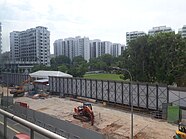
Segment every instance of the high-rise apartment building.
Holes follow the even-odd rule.
[[[20,32],[16,31],[14,31],[10,33],[10,60],[14,62],[17,61],[21,60],[20,59],[19,50],[19,36]]]
[[[85,38],[80,38],[79,40],[78,55],[80,55],[87,61],[91,60],[90,59],[90,53],[89,38],[87,37],[83,37]]]
[[[122,45],[118,43],[113,43],[112,45],[111,54],[112,56],[117,57],[120,55],[121,55],[121,51]]]
[[[63,39],[58,39],[60,40],[56,40],[53,45],[54,45],[54,56],[57,57],[55,56],[65,55],[65,49],[63,43]]]
[[[107,41],[102,41],[98,39],[93,40],[89,40],[89,38],[87,37],[81,38],[80,36],[76,36],[78,37],[72,38],[60,39],[55,41],[53,45],[54,45],[54,56],[64,55],[68,57],[72,60],[73,58],[74,57],[78,56],[82,56],[88,63],[90,59],[95,58],[96,58],[105,54],[110,54],[116,57],[120,55],[121,55],[122,47],[122,45],[117,43],[112,44],[111,42]]]
[[[39,26],[35,28],[28,29],[25,31],[14,31],[10,33],[10,56],[12,61],[14,62],[31,63],[47,65],[50,65],[50,33],[47,29],[46,27]]]
[[[126,32],[126,42],[128,43],[130,41],[142,36],[145,36],[146,35],[145,32],[141,31],[134,31],[130,32]]]
[[[182,38],[186,38],[186,25],[185,25],[180,29],[179,29],[178,33],[181,34]]]
[[[158,33],[167,33],[172,32],[174,31],[170,28],[172,27],[161,26],[157,26],[159,27],[154,27],[148,31],[149,36],[150,35],[154,35]]]
[[[121,52],[123,52],[126,48],[126,46],[125,45],[121,45]]]
[[[104,41],[102,42],[101,43],[101,55],[106,54],[111,54],[112,43],[108,41]]]
[[[95,58],[101,56],[101,40],[97,39],[94,40],[93,39],[90,43],[90,48],[91,46],[90,50],[91,48],[91,58]]]
[[[74,58],[72,57],[81,56],[87,61],[89,61],[90,57],[90,53],[89,38],[86,37],[82,38],[79,36],[78,36],[74,38],[70,37],[72,38],[65,38],[64,40],[60,39],[61,40],[56,40],[54,43],[54,54],[55,56],[64,55],[68,57],[72,60]]]

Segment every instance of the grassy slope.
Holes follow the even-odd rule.
[[[117,74],[106,74],[100,73],[102,74],[86,74],[85,73],[84,78],[91,79],[99,79],[108,80],[112,80],[123,81],[122,78],[121,80],[119,76],[121,75]]]

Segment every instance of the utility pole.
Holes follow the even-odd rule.
[[[129,93],[131,97],[130,96],[131,108],[131,139],[133,139],[133,92],[131,91],[131,87],[132,77],[130,71],[126,69],[117,67],[113,67],[112,69],[117,70],[124,71],[128,73],[130,77],[129,89]]]

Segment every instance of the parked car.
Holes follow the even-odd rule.
[[[18,133],[12,138],[15,139],[30,139],[30,136],[24,133]]]

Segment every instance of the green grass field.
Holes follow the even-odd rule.
[[[122,81],[124,80],[120,79],[119,75],[120,76],[119,74],[108,74],[100,73],[98,74],[86,74],[85,73],[84,78],[91,79],[99,79],[103,80],[101,79],[106,80],[113,80]]]

